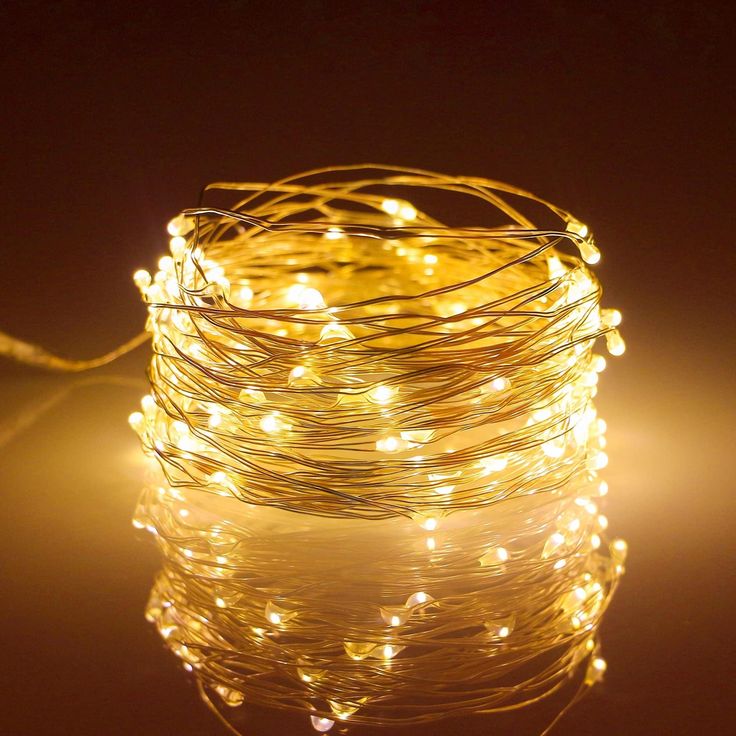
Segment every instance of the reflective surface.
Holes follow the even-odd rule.
[[[576,212],[592,226],[606,255],[600,267],[607,298],[624,312],[628,353],[605,372],[597,405],[608,426],[610,530],[630,544],[627,572],[602,628],[607,677],[558,727],[558,734],[727,734],[733,725],[736,490],[732,462],[734,446],[733,233],[733,54],[725,3],[706,8],[675,3],[632,11],[623,5],[583,14],[566,2],[509,10],[484,3],[463,15],[453,4],[408,3],[386,14],[371,3],[351,16],[306,3],[287,18],[232,1],[190,19],[162,11],[28,2],[2,19],[4,102],[2,243],[5,274],[0,300],[2,329],[76,358],[98,354],[134,335],[145,317],[129,275],[161,254],[167,218],[196,201],[198,186],[214,179],[269,179],[315,165],[371,159],[508,179]],[[60,398],[30,425],[17,427],[16,418],[76,380],[1,365],[0,382],[0,488],[2,492],[2,648],[0,732],[16,736],[217,735],[219,727],[142,612],[159,562],[154,546],[129,524],[143,473],[137,439],[125,421],[143,393],[143,385],[90,383]],[[299,734],[302,718],[247,710],[245,734]],[[488,733],[489,723],[481,718],[402,731],[407,734]],[[100,373],[142,381],[148,353],[143,349]],[[536,734],[549,716],[505,720],[496,733]]]
[[[13,706],[2,714],[10,733],[115,733],[167,733],[190,734],[217,733],[216,723],[200,702],[195,689],[142,615],[158,560],[154,545],[129,524],[144,473],[142,457],[125,419],[142,392],[134,377],[142,375],[144,350],[121,365],[131,382],[84,382],[49,405],[51,398],[78,378],[3,373],[2,467],[4,504],[2,540],[5,584],[3,615],[6,632],[3,694]],[[713,392],[676,403],[670,385],[688,382],[691,366],[676,363],[664,387],[657,366],[648,364],[642,350],[632,350],[624,367],[609,371],[600,403],[609,423],[610,454],[608,512],[614,530],[630,540],[628,572],[601,631],[609,669],[603,682],[561,722],[558,733],[652,733],[645,719],[654,718],[670,733],[686,733],[710,723],[717,730],[726,721],[731,696],[728,649],[732,642],[728,602],[734,579],[728,565],[735,551],[731,530],[734,511],[729,478],[722,477],[729,421],[727,407]],[[308,732],[301,718],[257,710],[246,714],[246,731]],[[531,735],[545,720],[545,714],[505,723]],[[478,717],[463,725],[467,733],[486,733],[488,723]],[[43,411],[30,426],[13,424],[34,406]],[[447,733],[444,724],[417,729],[422,733]],[[720,442],[711,429],[721,428]]]

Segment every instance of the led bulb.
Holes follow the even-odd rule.
[[[335,725],[335,721],[328,718],[311,715],[310,718],[311,724],[314,730],[320,733],[324,733],[328,731]]]
[[[260,421],[260,427],[262,431],[270,434],[274,434],[282,431],[288,427],[286,425],[277,412],[273,412],[262,417]]]
[[[582,240],[577,242],[581,255],[584,261],[589,264],[596,264],[600,259],[600,252],[593,242],[588,226],[575,220],[570,220],[567,225],[567,231],[578,235]]]
[[[578,221],[574,220],[570,220],[567,224],[566,230],[580,236],[582,238],[588,237],[589,233],[589,228],[584,224]]]
[[[601,321],[604,327],[610,328],[611,327],[618,327],[622,322],[622,313],[617,309],[601,309]]]
[[[342,238],[344,235],[343,231],[339,228],[335,227],[330,227],[325,234],[325,238],[329,240],[336,240]]]
[[[144,425],[144,415],[140,412],[134,412],[129,415],[128,420],[129,424],[136,432],[140,433]]]
[[[310,369],[305,366],[297,366],[290,371],[288,382],[289,386],[306,386],[304,387],[319,385],[320,382],[316,374]]]
[[[296,611],[291,611],[274,603],[273,601],[268,601],[265,607],[264,614],[266,620],[271,624],[275,626],[283,626],[293,619],[296,615]]]
[[[479,461],[479,466],[482,467],[486,475],[495,472],[499,472],[505,469],[508,464],[508,459],[502,456],[493,456],[489,457],[483,458]]]
[[[479,561],[482,567],[489,567],[501,565],[509,560],[509,552],[503,547],[495,547],[489,549],[480,557]]]
[[[390,660],[397,656],[404,648],[403,646],[398,646],[389,644],[385,644],[381,649],[381,657],[385,660]]]
[[[360,706],[365,702],[366,698],[359,698],[353,702],[340,702],[332,700],[327,700],[334,715],[336,715],[339,720],[346,720],[358,710]]]
[[[433,532],[439,528],[439,519],[437,515],[425,514],[421,513],[417,513],[412,516],[412,518],[418,526],[426,531]],[[432,549],[434,549],[433,545]]]
[[[431,441],[434,435],[434,430],[408,430],[400,432],[401,439],[413,446],[425,444]]]
[[[371,402],[380,405],[384,405],[389,403],[393,399],[396,394],[396,390],[392,387],[383,385],[380,385],[375,387],[368,392],[368,397]]]
[[[302,681],[308,683],[313,683],[319,681],[327,674],[327,670],[309,665],[305,660],[299,658],[298,662],[297,673]]]
[[[242,309],[248,309],[251,305],[254,295],[253,291],[249,286],[241,285],[231,289],[230,292],[229,301],[235,306]]]
[[[594,657],[590,662],[587,669],[585,679],[586,684],[591,685],[602,680],[607,667],[606,661],[600,657]]]
[[[610,546],[611,556],[619,562],[625,561],[627,554],[628,550],[628,546],[625,540],[618,538],[613,541]]]
[[[366,642],[344,641],[344,648],[348,656],[353,660],[360,661],[366,658],[376,649],[378,645],[372,642]]]
[[[433,600],[427,593],[421,591],[415,593],[408,597],[405,606],[409,608],[424,604]]]
[[[185,238],[180,236],[175,236],[170,239],[169,244],[170,252],[175,260],[181,260],[186,250],[187,242]]]
[[[513,614],[502,618],[483,622],[486,628],[487,628],[493,638],[502,639],[508,638],[513,631],[515,626],[515,616]]]
[[[399,607],[394,606],[390,607],[382,607],[380,610],[381,617],[388,626],[395,627],[403,625],[407,620],[411,614],[411,610],[403,606]]]
[[[195,226],[195,222],[193,218],[188,217],[182,214],[181,214],[169,221],[167,228],[167,232],[172,236],[181,236],[185,235],[193,230]]]
[[[579,250],[584,261],[588,264],[593,265],[599,262],[601,258],[600,250],[590,241],[586,240],[578,243]]]
[[[389,453],[394,453],[406,449],[406,442],[400,438],[395,436],[390,436],[379,439],[376,443],[376,450],[380,452]]]
[[[148,394],[141,398],[141,404],[143,411],[146,416],[151,416],[156,410],[156,403],[153,397],[149,394]]]
[[[381,209],[388,214],[394,216],[398,214],[402,203],[395,199],[384,199],[381,204]]]
[[[234,689],[221,685],[216,685],[215,690],[222,699],[225,704],[231,707],[239,707],[244,701],[244,697],[243,693]]]
[[[565,453],[565,445],[556,439],[556,440],[549,441],[542,444],[542,449],[545,455],[551,458],[556,459],[562,457]]]
[[[591,367],[595,372],[600,373],[606,368],[606,360],[604,356],[597,354],[592,356],[591,363]]]
[[[555,532],[550,536],[545,544],[542,555],[543,558],[548,558],[559,553],[560,549],[566,542],[565,537],[559,532]]]
[[[152,282],[152,278],[150,273],[143,269],[138,269],[133,275],[133,279],[135,284],[143,294],[148,288]]]
[[[245,388],[240,391],[238,397],[240,401],[246,404],[258,403],[262,403],[266,401],[266,396],[262,391],[251,388]]]
[[[289,304],[305,310],[320,310],[326,308],[326,303],[321,292],[314,288],[305,286],[299,282],[290,286],[286,293],[286,299]]]
[[[407,203],[402,203],[399,208],[398,215],[402,219],[408,221],[412,221],[416,219],[417,215],[417,211],[411,204]]]
[[[507,391],[510,387],[510,382],[507,378],[503,377],[497,377],[490,381],[488,385],[493,391],[498,392]]]
[[[319,343],[324,344],[353,340],[355,336],[353,334],[346,326],[335,323],[331,323],[324,326],[320,333]]]
[[[600,470],[604,468],[608,465],[608,457],[606,453],[602,451],[597,451],[589,458],[588,463],[588,467],[592,470],[596,471]]]
[[[172,273],[174,269],[174,262],[172,256],[165,255],[160,258],[158,262],[158,266],[160,270],[166,273]]]

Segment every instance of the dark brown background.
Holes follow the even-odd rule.
[[[200,185],[215,179],[268,180],[319,165],[374,161],[486,176],[521,185],[573,211],[594,229],[605,256],[599,268],[608,304],[622,308],[629,352],[605,373],[599,405],[609,424],[611,529],[631,542],[630,568],[602,630],[609,670],[605,682],[557,727],[557,734],[729,734],[734,727],[734,364],[734,184],[735,58],[728,3],[557,3],[318,2],[271,4],[239,2],[153,4],[5,2],[1,12],[2,147],[0,328],[69,355],[86,358],[110,348],[137,331],[145,315],[129,276],[137,266],[152,266],[165,247],[164,224],[177,210],[194,204]],[[135,438],[124,423],[142,389],[104,384],[79,386],[23,428],[15,422],[73,380],[0,365],[0,473],[2,497],[1,695],[0,733],[87,736],[138,734],[199,736],[221,732],[141,613],[158,560],[150,542],[136,537],[129,523],[140,472]],[[423,733],[533,733],[539,723],[521,718],[496,730],[493,720],[477,719],[425,729]],[[301,734],[301,719],[250,711],[248,733]],[[141,377],[147,354],[142,349],[105,373]]]

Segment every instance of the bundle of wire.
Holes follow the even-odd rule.
[[[266,185],[220,184],[210,188],[252,192],[229,210],[206,208],[187,211],[170,223],[172,255],[162,257],[155,277],[142,270],[134,276],[149,305],[154,356],[150,367],[151,393],[131,419],[147,450],[158,456],[172,486],[203,488],[302,513],[341,517],[383,518],[399,515],[433,515],[490,504],[517,495],[562,488],[577,472],[602,468],[606,456],[588,443],[600,430],[590,401],[606,359],[592,353],[594,340],[605,333],[610,351],[617,355],[625,348],[616,327],[620,313],[599,308],[600,287],[582,259],[561,253],[562,243],[573,242],[591,263],[600,257],[585,226],[549,204],[547,211],[564,220],[565,230],[537,230],[499,191],[530,202],[530,196],[496,183],[413,172],[395,172],[356,181],[324,182],[315,174]],[[404,201],[371,192],[393,187],[462,193],[487,204],[513,222],[493,228],[448,229]]]
[[[150,368],[151,392],[130,419],[148,453],[158,458],[165,479],[144,493],[135,523],[157,533],[166,562],[152,594],[149,616],[197,679],[208,702],[239,705],[242,701],[306,711],[316,730],[328,730],[337,721],[376,725],[424,722],[455,713],[504,711],[537,701],[558,690],[584,659],[583,690],[598,678],[606,665],[597,655],[594,634],[621,572],[626,543],[618,539],[604,555],[600,536],[607,523],[594,500],[607,490],[597,473],[606,465],[604,426],[591,403],[605,359],[594,352],[594,342],[604,335],[611,354],[623,353],[619,312],[600,308],[601,288],[588,267],[601,257],[586,226],[561,209],[502,183],[403,169],[332,168],[268,184],[214,184],[204,192],[237,197],[235,205],[185,210],[169,224],[171,253],[160,260],[158,273],[136,272],[135,279],[147,303],[154,355]],[[437,201],[438,196],[463,196],[483,205],[494,221],[482,227],[449,227],[419,207],[419,200]],[[550,224],[534,227],[524,209],[537,208]]]
[[[150,391],[129,420],[163,475],[143,493],[135,524],[155,533],[166,560],[151,597],[149,616],[198,682],[212,709],[247,702],[305,711],[318,732],[339,722],[376,725],[425,722],[451,714],[504,711],[542,700],[582,670],[579,697],[605,670],[594,635],[623,567],[626,546],[622,539],[603,545],[606,522],[596,502],[608,487],[597,475],[606,465],[604,424],[592,404],[606,359],[594,350],[600,337],[614,356],[624,352],[617,310],[600,308],[601,288],[590,268],[601,256],[587,227],[571,214],[520,189],[488,180],[397,168],[331,167],[268,184],[219,183],[205,188],[199,207],[184,211],[169,223],[170,254],[160,258],[158,272],[137,271],[134,278],[150,310],[145,334],[95,361],[68,361],[0,333],[0,352],[33,364],[74,371],[98,366],[151,338]],[[481,220],[477,226],[444,225],[447,212]],[[230,200],[226,206],[207,204],[213,197]]]

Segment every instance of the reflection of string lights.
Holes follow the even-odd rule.
[[[608,487],[597,475],[606,465],[604,426],[592,403],[606,359],[592,349],[602,336],[611,355],[623,354],[619,311],[600,307],[601,288],[589,267],[601,257],[589,229],[572,215],[521,190],[483,179],[450,177],[414,170],[346,167],[321,170],[267,185],[221,184],[208,187],[240,198],[230,209],[199,206],[169,222],[170,248],[153,275],[141,269],[133,277],[150,309],[147,330],[152,340],[151,391],[130,418],[147,454],[157,457],[164,476],[144,492],[134,523],[154,533],[166,558],[147,612],[214,708],[247,702],[305,711],[319,733],[343,721],[373,725],[419,723],[452,714],[505,711],[538,701],[562,687],[585,661],[579,694],[603,676],[606,666],[594,637],[623,567],[627,545],[621,540],[603,544],[607,522],[597,506]],[[423,211],[420,203],[461,194],[500,220],[489,227],[449,228]],[[143,341],[141,336],[96,361],[66,361],[0,333],[0,354],[52,368],[78,371],[108,362]],[[533,209],[549,222],[536,228],[526,213]]]
[[[608,488],[596,475],[606,465],[604,425],[591,403],[605,359],[592,351],[595,339],[604,335],[611,355],[623,353],[618,311],[599,308],[600,286],[587,266],[601,257],[586,226],[559,209],[506,185],[406,170],[370,171],[360,181],[339,181],[345,170],[328,170],[265,186],[227,184],[214,187],[241,193],[233,209],[187,210],[170,223],[171,255],[162,258],[155,276],[140,270],[134,277],[149,307],[154,354],[150,369],[151,391],[131,420],[147,452],[158,457],[166,479],[144,492],[135,524],[155,532],[166,558],[147,612],[171,647],[196,676],[212,706],[246,702],[307,711],[314,729],[323,733],[341,721],[377,725],[424,722],[454,713],[502,711],[539,701],[562,687],[584,659],[581,693],[605,672],[594,641],[598,624],[623,569],[625,543],[601,544],[607,523],[596,502]],[[421,196],[423,190],[470,195],[502,215],[504,223],[491,229],[450,229],[388,190],[401,187]],[[543,204],[554,223],[537,230],[517,207]],[[562,253],[564,242],[575,244],[582,258]]]
[[[599,538],[606,524],[594,500],[600,491],[592,480],[578,479],[565,494],[542,494],[530,505],[525,497],[448,516],[431,549],[425,544],[429,534],[404,517],[380,520],[331,519],[242,504],[231,498],[213,499],[196,491],[181,492],[158,480],[145,488],[134,523],[154,533],[166,560],[150,597],[147,614],[183,665],[224,705],[256,704],[307,711],[317,731],[340,721],[374,725],[417,723],[464,712],[499,712],[534,703],[566,686],[579,664],[586,662],[581,692],[600,678],[606,663],[599,657],[595,632],[623,569],[626,549],[620,539],[604,547]]]

